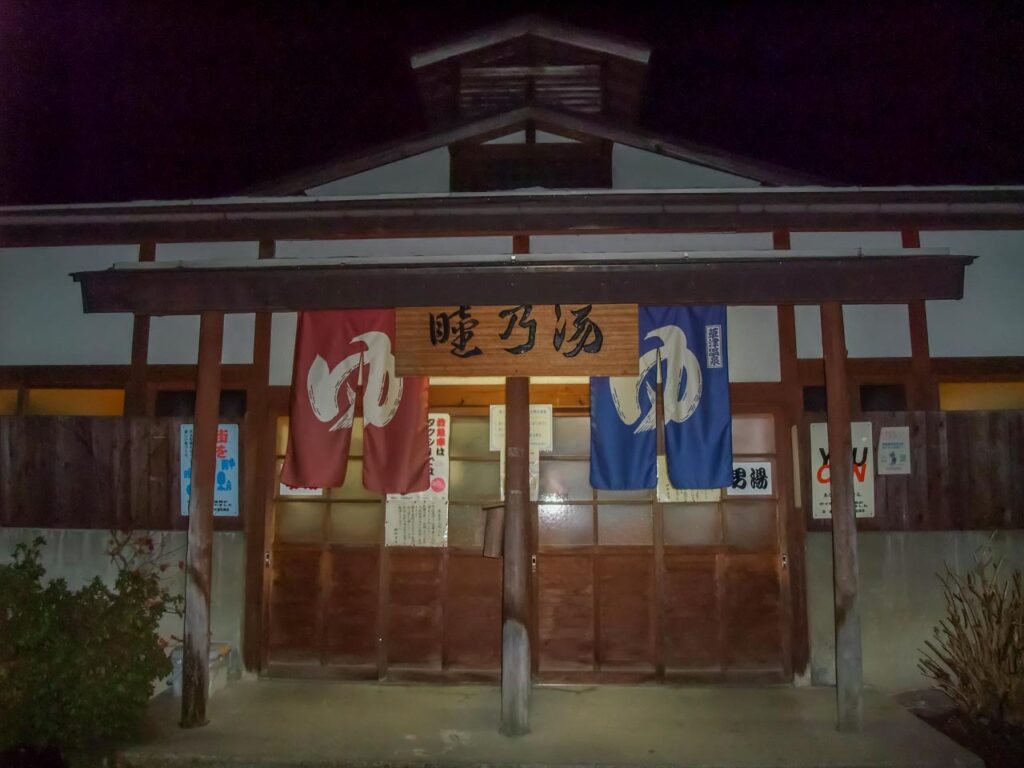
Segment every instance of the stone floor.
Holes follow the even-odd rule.
[[[245,680],[232,683],[210,700],[208,726],[184,731],[177,726],[179,701],[165,694],[154,699],[147,739],[122,754],[130,766],[259,766],[265,768],[292,766],[637,766],[766,767],[923,768],[980,767],[982,762],[880,694],[865,694],[865,732],[855,735],[837,733],[834,724],[834,690],[825,688],[765,687],[761,688],[638,686],[538,686],[531,700],[531,734],[514,739],[497,734],[500,700],[497,687],[370,684],[309,681]]]

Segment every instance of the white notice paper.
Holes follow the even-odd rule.
[[[386,546],[444,547],[447,543],[449,492],[449,465],[448,450],[450,443],[451,420],[449,414],[429,413],[428,418],[428,437],[430,449],[430,477],[428,490],[422,492],[407,494],[387,494],[385,510]]]
[[[856,517],[874,517],[874,469],[872,437],[872,426],[870,422],[852,422],[851,426],[852,460],[855,512]],[[830,453],[826,423],[811,423],[810,428],[810,446],[812,501],[812,516],[816,519],[831,519],[831,483]]]
[[[911,475],[910,450],[910,428],[906,426],[881,427],[880,432],[877,453],[878,475]]]

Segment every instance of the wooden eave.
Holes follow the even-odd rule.
[[[310,199],[306,198],[236,199],[212,201],[0,208],[0,247],[19,247],[188,242],[377,238],[535,234],[579,234],[705,231],[772,231],[779,228],[797,231],[936,229],[1024,229],[1024,188],[952,188],[802,189],[753,188],[711,191],[577,192],[424,195]]]
[[[964,270],[973,257],[941,255],[895,255],[891,256],[712,258],[635,261],[595,256],[583,261],[516,263],[513,257],[502,263],[407,263],[396,265],[278,264],[231,267],[180,266],[159,268],[118,268],[73,274],[81,285],[85,312],[131,312],[146,315],[197,314],[204,311],[245,312],[471,304],[498,305],[576,303],[701,304],[811,304],[830,301],[849,303],[900,303],[924,299],[955,299],[962,298]]]
[[[457,123],[446,128],[388,142],[375,148],[354,153],[253,188],[249,193],[260,195],[287,195],[302,194],[308,189],[462,141],[499,135],[517,130],[532,122],[538,128],[574,138],[599,138],[656,154],[739,176],[772,186],[820,185],[830,183],[823,179],[771,164],[745,158],[706,146],[678,139],[596,115],[573,114],[546,107],[529,105],[477,120]]]

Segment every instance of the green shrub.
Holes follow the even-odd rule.
[[[122,535],[113,538],[109,552],[118,569],[113,590],[96,578],[75,592],[61,578],[45,583],[45,572],[40,562],[41,538],[16,547],[12,563],[0,566],[0,752],[15,745],[59,748],[73,765],[100,762],[115,746],[138,735],[155,680],[168,676],[171,666],[156,628],[167,610],[180,611],[180,598],[170,596],[160,575],[167,565],[154,563],[152,539]]]
[[[939,576],[944,589],[946,616],[933,631],[933,640],[926,642],[919,665],[921,672],[934,681],[936,687],[947,694],[961,714],[968,722],[992,732],[1018,737],[1024,732],[1024,574],[1018,569],[1006,578],[1001,572],[1001,561],[994,560],[987,547],[978,557],[976,567],[964,576],[958,575],[947,566],[945,576]]]

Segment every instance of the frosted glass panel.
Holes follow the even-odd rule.
[[[576,501],[592,500],[593,496],[589,481],[589,461],[563,461],[542,459],[540,465],[540,473],[539,498],[541,502]]]
[[[345,503],[331,505],[329,532],[329,541],[332,543],[357,546],[372,545],[378,544],[381,539],[381,528],[383,524],[383,505],[379,503]]]
[[[638,490],[597,490],[597,494],[598,500],[644,501],[651,501],[654,499],[655,489],[642,489]]]
[[[603,546],[626,545],[653,545],[653,525],[652,508],[648,505],[603,505],[598,507],[598,544]]]
[[[450,466],[451,498],[458,501],[496,501],[500,498],[499,465],[498,461],[464,461],[452,460]]]
[[[776,522],[776,502],[761,502],[729,502],[725,504],[724,519],[725,544],[742,550],[753,551],[775,550],[778,546],[778,538]]]
[[[762,454],[775,452],[774,435],[774,421],[771,415],[737,415],[732,418],[733,441],[734,454],[746,454],[757,453]]]
[[[719,544],[720,536],[719,505],[714,503],[688,503],[684,504],[665,504],[664,509],[664,540],[666,546],[711,546]]]
[[[327,505],[307,502],[277,502],[275,509],[276,541],[286,543],[302,543],[321,542],[323,535],[323,517],[327,510]]]
[[[553,424],[553,448],[552,455],[567,456],[588,456],[590,452],[590,417],[555,417]]]
[[[485,417],[458,417],[453,419],[449,438],[450,456],[455,457],[492,457],[496,455],[489,452],[489,419]]]
[[[350,459],[347,465],[347,469],[344,483],[341,487],[332,489],[329,496],[333,499],[342,500],[374,500],[383,498],[379,493],[366,489],[363,485],[363,459]]]
[[[476,505],[451,504],[449,508],[448,533],[448,545],[452,548],[469,548],[481,551],[484,542],[485,514],[481,507]]]
[[[546,547],[572,547],[589,546],[593,545],[593,510],[591,506],[560,504],[540,504],[538,508],[538,532],[540,545]]]

